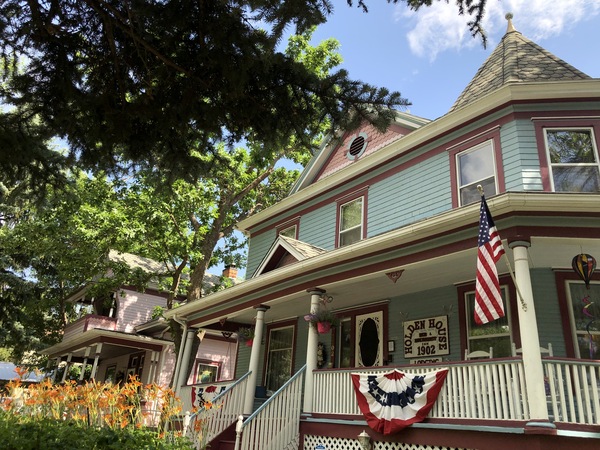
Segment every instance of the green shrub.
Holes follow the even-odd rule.
[[[194,450],[192,444],[184,437],[159,436],[156,432],[146,429],[138,429],[130,427],[119,430],[105,427],[101,428],[87,427],[73,421],[58,421],[46,418],[36,419],[20,416],[0,410],[0,450],[116,450]]]

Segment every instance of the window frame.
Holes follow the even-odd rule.
[[[509,274],[499,276],[500,288],[505,290],[508,300],[506,304],[508,322],[509,326],[510,342],[515,344],[517,348],[521,348],[521,340],[519,328],[517,296],[515,287]],[[463,361],[465,351],[470,348],[469,344],[470,340],[467,318],[467,307],[466,309],[467,294],[474,293],[476,284],[474,281],[457,286],[457,296],[459,316],[460,333],[461,337],[460,340],[461,344],[460,353],[457,358]]]
[[[265,330],[265,344],[262,380],[262,385],[266,387],[267,385],[269,361],[271,342],[271,332],[274,330],[289,328],[293,328],[293,334],[291,352],[291,360],[289,378],[293,375],[295,367],[296,353],[296,346],[298,335],[298,325],[296,320],[288,320],[279,322],[268,324]]]
[[[193,380],[193,384],[204,384],[199,379],[199,371],[200,365],[212,367],[216,367],[217,371],[216,370],[215,380],[206,383],[215,383],[221,381],[222,367],[223,363],[220,361],[214,361],[203,358],[196,358],[195,363]]]
[[[595,167],[598,171],[600,177],[600,160],[598,150],[598,146],[596,143],[594,128],[590,126],[584,127],[574,127],[570,126],[568,127],[544,127],[543,130],[544,144],[548,165],[548,172],[551,192],[579,192],[577,191],[557,191],[556,189],[554,177],[554,167],[579,167],[586,166]],[[592,152],[596,163],[551,163],[550,148],[548,141],[548,132],[553,132],[564,132],[589,131],[591,136]],[[585,193],[589,191],[581,191]]]
[[[592,130],[593,140],[595,147],[599,166],[600,164],[600,117],[584,117],[574,116],[572,117],[531,117],[534,124],[537,147],[540,166],[540,172],[543,190],[547,192],[555,192],[553,178],[551,171],[549,153],[547,145],[545,129],[560,129],[564,130],[569,129],[584,129],[588,128]]]
[[[281,234],[289,229],[294,228],[294,235],[293,239],[294,239],[298,240],[299,232],[299,223],[300,219],[299,218],[295,218],[295,219],[286,222],[276,227],[276,230],[277,236],[281,235]]]
[[[367,219],[367,190],[366,188],[337,200],[336,215],[336,232],[335,247],[338,248],[353,244],[349,244],[342,246],[341,241],[342,233],[351,229],[343,230],[341,228],[343,218],[342,213],[343,207],[359,200],[361,200],[361,213],[360,236],[359,241],[366,239]],[[354,226],[351,230],[358,228]]]
[[[578,355],[578,347],[575,343],[576,335],[576,331],[573,320],[571,305],[570,291],[567,284],[574,282],[582,282],[581,278],[571,270],[557,270],[555,273],[555,279],[562,325],[562,329],[564,338],[566,355],[569,358],[581,359]],[[600,274],[593,273],[590,282],[595,284],[600,283]]]
[[[473,151],[491,141],[493,158],[495,182],[496,196],[506,190],[502,160],[502,156],[500,136],[500,127],[499,125],[480,132],[452,145],[446,149],[448,153],[450,165],[452,206],[455,208],[463,206],[460,199],[459,169],[458,156],[467,152]]]

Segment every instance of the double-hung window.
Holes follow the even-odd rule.
[[[600,169],[598,153],[592,128],[544,128],[544,135],[551,175],[552,190],[558,192],[600,192]]]
[[[567,295],[570,305],[570,318],[575,350],[575,357],[585,359],[590,359],[595,360],[600,359],[600,323],[596,321],[594,315],[595,311],[594,299],[598,299],[600,295],[600,283],[591,282],[588,289],[583,282],[577,281],[567,281]]]
[[[459,200],[459,205],[465,205],[477,201],[481,198],[477,186],[481,184],[486,195],[491,196],[497,194],[496,181],[496,173],[493,140],[488,140],[456,155],[457,178],[458,182]]]
[[[364,197],[359,197],[339,206],[339,229],[338,246],[340,247],[350,245],[357,242],[363,238],[364,201]]]
[[[510,306],[507,300],[507,286],[501,286],[502,298],[505,312],[505,316],[482,325],[476,324],[474,317],[475,291],[466,292],[464,297],[467,329],[466,331],[467,337],[467,348],[469,353],[476,351],[482,350],[487,352],[492,347],[494,357],[511,357],[511,341],[512,343],[510,324]]]

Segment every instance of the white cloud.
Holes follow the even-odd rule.
[[[489,45],[493,48],[506,31],[506,21],[505,16],[508,11],[514,14],[513,23],[516,29],[532,40],[539,42],[551,37],[557,36],[574,28],[579,22],[590,19],[600,14],[600,2],[596,0],[563,0],[550,2],[546,0],[492,0],[487,2],[487,8],[483,24],[488,36]],[[455,51],[480,45],[480,39],[472,38],[467,27],[468,16],[459,16],[455,2],[435,2],[431,7],[423,7],[416,13],[404,6],[397,6],[395,16],[397,21],[407,23],[410,29],[407,33],[407,39],[412,53],[419,57],[426,57],[431,61],[435,60],[439,53],[451,50]]]

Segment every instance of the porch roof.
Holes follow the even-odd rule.
[[[464,207],[444,212],[432,217],[395,230],[282,267],[166,313],[167,318],[174,316],[187,319],[192,326],[205,326],[223,319],[251,323],[255,315],[254,306],[263,303],[270,305],[267,321],[303,316],[309,308],[309,289],[317,287],[327,290],[328,295],[341,300],[333,304],[331,309],[348,308],[372,302],[384,301],[393,297],[474,280],[479,204],[472,204]],[[572,256],[581,252],[581,248],[589,248],[589,252],[600,251],[596,225],[600,214],[600,204],[597,194],[580,194],[525,192],[510,192],[490,198],[488,202],[502,239],[518,239],[520,234],[527,233],[532,240],[530,254],[537,267],[553,267],[570,268]],[[385,275],[395,271],[403,271],[401,277],[394,282]],[[507,273],[506,264],[502,260],[498,265],[499,273]]]

